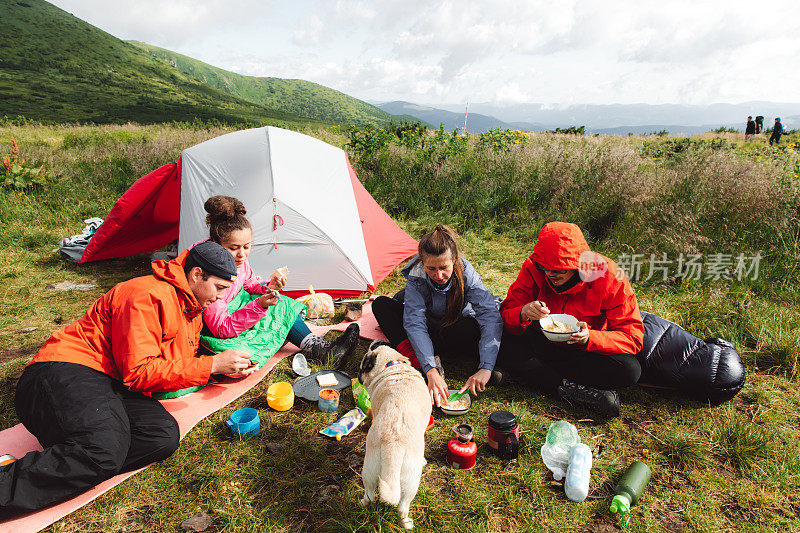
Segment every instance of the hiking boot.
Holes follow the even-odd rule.
[[[445,375],[441,359],[439,356],[434,356],[435,363],[438,370],[442,378],[443,380],[445,376]]]
[[[619,416],[620,412],[620,408],[619,399],[617,393],[613,391],[598,389],[571,382],[564,380],[562,385],[558,386],[557,391],[557,396],[574,407],[582,407],[600,414],[611,418]]]
[[[505,372],[501,367],[495,366],[491,372],[491,376],[488,383],[489,385],[498,386],[502,385],[505,379]]]
[[[347,362],[357,346],[359,338],[360,329],[358,324],[352,322],[339,337],[331,342],[324,359],[328,367],[338,369],[343,367]]]

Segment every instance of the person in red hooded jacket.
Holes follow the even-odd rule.
[[[206,242],[170,261],[153,261],[153,274],[119,283],[93,304],[82,318],[54,333],[25,369],[17,385],[15,404],[19,419],[45,449],[31,452],[0,469],[0,516],[42,508],[75,495],[119,473],[134,470],[170,456],[179,447],[178,423],[157,400],[143,393],[176,390],[206,384],[212,373],[233,374],[249,367],[250,353],[231,350],[211,356],[198,356],[197,351],[202,323],[202,310],[221,297],[236,277],[236,264],[230,253],[217,243]]]
[[[642,372],[636,355],[642,348],[644,328],[636,297],[625,275],[613,261],[590,250],[579,226],[570,223],[550,222],[541,229],[532,254],[526,261],[500,308],[505,327],[498,362],[522,383],[577,405],[611,416],[619,415],[619,400],[614,390],[635,384]],[[552,314],[571,314],[578,319],[579,331],[573,333],[565,343],[550,342],[544,335],[538,320]]]

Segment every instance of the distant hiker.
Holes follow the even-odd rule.
[[[158,391],[171,391],[207,384],[212,373],[230,374],[249,367],[249,354],[232,350],[212,356],[197,356],[203,309],[215,302],[236,279],[236,264],[229,252],[217,244],[208,241],[170,261],[153,261],[153,274],[121,282],[95,302],[78,321],[54,333],[24,370],[16,387],[15,405],[19,419],[45,449],[30,452],[7,466],[0,467],[0,510],[5,514],[40,509],[76,495],[120,473],[134,470],[171,456],[179,446],[178,423],[158,401],[142,393]]]
[[[633,289],[623,271],[612,261],[590,250],[580,228],[575,223],[549,222],[541,229],[532,254],[525,262],[500,307],[505,329],[497,361],[508,371],[508,375],[524,384],[561,399],[572,405],[589,409],[607,416],[618,416],[619,400],[615,390],[636,384],[641,374],[641,366],[635,355],[642,349],[644,333],[643,321]],[[566,342],[551,342],[543,333],[539,321],[552,313],[571,315],[578,319],[578,331],[572,333]]]
[[[359,335],[359,326],[353,323],[336,339],[330,342],[312,333],[299,315],[303,305],[285,296],[278,297],[278,291],[284,287],[287,281],[286,274],[281,269],[274,271],[266,285],[255,275],[248,262],[248,257],[252,250],[253,231],[243,203],[235,197],[217,195],[206,200],[203,207],[208,214],[206,219],[210,232],[210,240],[217,243],[230,252],[236,263],[237,277],[221,298],[206,308],[203,313],[203,317],[212,337],[226,339],[236,338],[270,314],[269,329],[259,333],[258,346],[272,346],[276,352],[287,340],[299,348],[305,355],[333,366],[337,366],[348,359],[357,346]],[[261,295],[236,310],[229,312],[229,304],[241,291],[245,291],[250,295]],[[250,350],[247,339],[241,338],[238,345],[242,349]]]
[[[762,132],[763,128],[763,123],[764,117],[759,115],[755,117],[756,127],[756,132],[754,133],[758,134]]]
[[[773,128],[772,134],[769,140],[769,144],[773,146],[773,141],[777,145],[779,144],[781,135],[782,135],[784,130],[781,121],[780,117],[776,117],[775,122]]]
[[[756,131],[756,123],[753,121],[752,116],[748,116],[746,125],[745,134],[745,140],[748,141],[752,140],[753,135],[755,135]]]

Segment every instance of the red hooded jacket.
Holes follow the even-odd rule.
[[[117,284],[90,307],[82,318],[54,333],[43,346],[30,363],[53,361],[80,364],[104,373],[119,381],[132,390],[145,391],[172,391],[206,384],[211,376],[212,357],[196,355],[202,323],[202,310],[190,288],[183,269],[188,250],[172,261],[156,261],[152,263],[153,275],[139,277]]]
[[[507,332],[521,336],[530,323],[521,321],[521,310],[524,305],[536,300],[544,301],[552,313],[563,313],[570,314],[587,323],[590,331],[586,350],[606,354],[637,354],[642,348],[644,328],[637,301],[631,285],[614,262],[598,254],[594,256],[607,264],[607,270],[596,275],[597,279],[582,278],[576,285],[561,293],[555,291],[536,264],[551,270],[579,270],[579,258],[583,252],[588,252],[589,248],[579,227],[572,223],[552,222],[545,225],[540,232],[532,254],[525,262],[516,280],[510,287],[506,298],[501,305],[500,310]]]

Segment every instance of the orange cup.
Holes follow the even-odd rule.
[[[270,385],[267,391],[267,402],[269,406],[277,411],[288,411],[293,405],[295,396],[293,391],[292,384],[288,382],[280,382]]]

